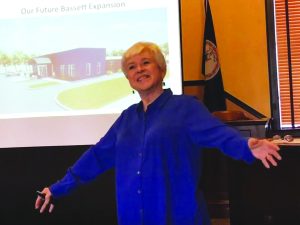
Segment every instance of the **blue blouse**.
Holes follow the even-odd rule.
[[[247,144],[247,140],[234,129],[227,126],[211,115],[205,107],[194,97],[182,95],[174,95],[170,89],[166,89],[148,108],[144,113],[142,102],[132,105],[122,113],[103,138],[83,154],[80,158],[67,172],[64,178],[52,185],[50,189],[54,197],[59,197],[67,194],[78,186],[92,180],[108,169],[114,168],[116,176],[116,194],[119,225],[197,225],[210,224],[204,200],[198,188],[201,172],[201,148],[206,147],[219,148],[223,153],[235,159],[243,160],[249,163],[255,160]]]

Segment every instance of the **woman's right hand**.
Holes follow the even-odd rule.
[[[35,202],[35,209],[39,209],[40,213],[42,213],[48,208],[49,213],[51,213],[52,212],[54,208],[54,204],[51,202],[52,196],[52,194],[49,188],[47,187],[40,192],[44,195],[43,197],[38,195],[38,196]]]

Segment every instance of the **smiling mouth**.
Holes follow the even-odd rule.
[[[138,76],[137,82],[142,82],[144,80],[149,78],[151,76],[149,75],[143,75],[139,77]]]

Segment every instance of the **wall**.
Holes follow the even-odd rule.
[[[270,98],[267,55],[266,23],[265,12],[265,1],[261,0],[253,0],[249,1],[241,0],[210,0],[211,7],[219,53],[225,91],[232,95],[262,114],[270,118]],[[203,79],[201,75],[201,65],[202,55],[201,57],[204,26],[204,5],[203,0],[181,0],[182,13],[182,33],[183,55],[184,77],[184,81]]]
[[[94,181],[81,187],[70,195],[56,201],[54,212],[51,214],[47,213],[41,214],[33,208],[36,197],[35,191],[55,182],[63,176],[70,165],[72,165],[89,146],[62,146],[60,147],[54,146],[52,147],[19,148],[9,149],[0,149],[0,164],[2,169],[0,170],[1,184],[1,188],[0,223],[2,225],[19,225],[23,224],[34,225],[80,225],[117,224],[115,192],[114,183],[114,171],[110,170],[100,176]]]

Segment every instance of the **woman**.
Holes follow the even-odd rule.
[[[191,96],[179,95],[173,95],[170,89],[164,90],[162,85],[166,70],[165,58],[157,45],[153,43],[139,42],[130,47],[124,54],[122,60],[122,69],[131,87],[137,91],[141,98],[141,102],[131,106],[122,113],[103,138],[83,154],[80,158],[67,172],[63,179],[52,185],[43,189],[45,200],[38,196],[35,206],[42,214],[49,205],[49,213],[53,210],[52,197],[57,198],[67,194],[80,185],[95,179],[98,175],[111,168],[115,168],[118,221],[120,225],[134,225],[138,224],[153,225],[195,225],[210,224],[203,196],[198,187],[201,171],[201,150],[204,146],[217,148],[230,157],[250,163],[259,158],[268,169],[272,165],[277,166],[276,159],[282,159],[278,153],[279,147],[265,140],[260,140],[253,138],[246,139],[235,130],[227,126],[211,115],[205,107],[197,100]]]

